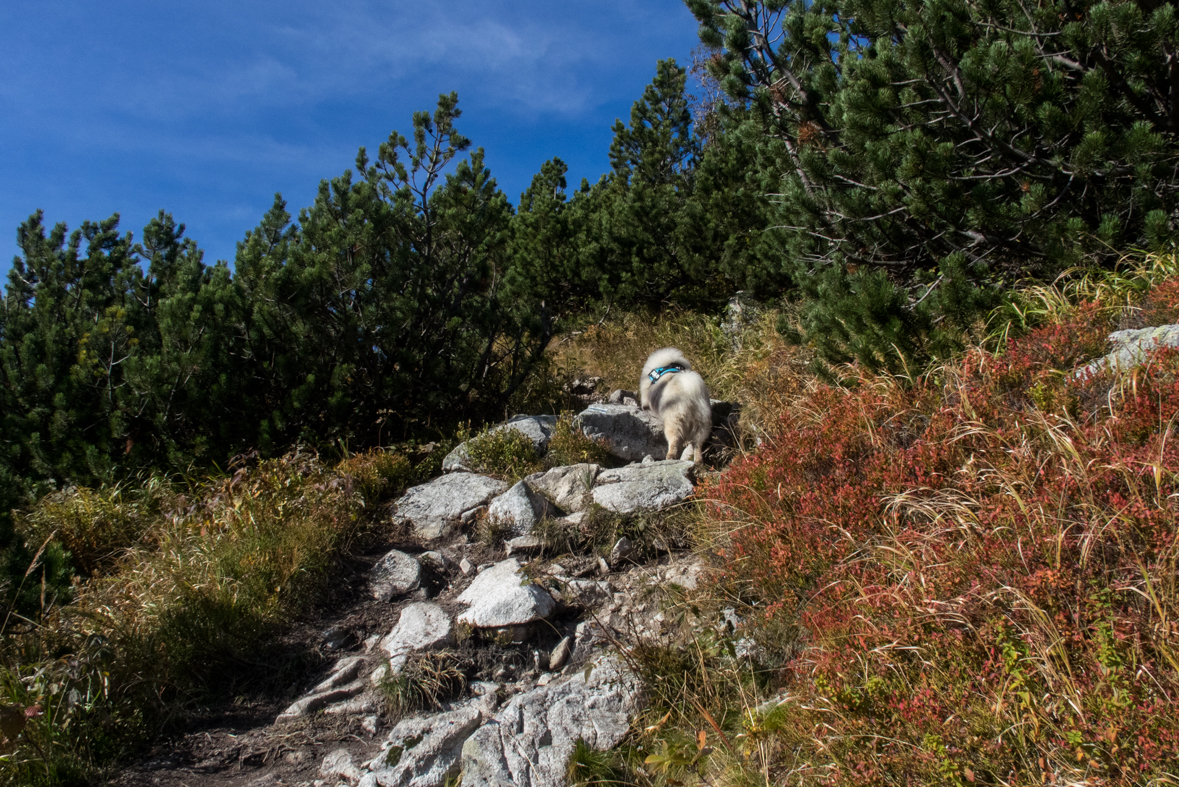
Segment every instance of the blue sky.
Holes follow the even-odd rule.
[[[63,221],[73,230],[82,221],[121,213],[121,230],[135,233],[161,208],[171,212],[206,252],[206,262],[233,258],[236,242],[258,222],[278,191],[294,215],[313,200],[318,183],[352,167],[359,146],[374,150],[395,129],[408,135],[414,110],[434,108],[439,93],[456,90],[463,113],[457,129],[487,151],[486,163],[514,205],[544,160],[557,155],[569,164],[569,188],[606,171],[614,118],[626,118],[661,58],[673,57],[685,65],[697,42],[695,21],[680,0],[454,0],[450,2],[265,0],[153,2],[73,0],[3,0],[0,17],[0,272],[6,272],[17,250],[15,228],[39,207],[50,224]]]

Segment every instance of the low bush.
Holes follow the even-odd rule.
[[[833,784],[1085,782],[1138,784],[1174,778],[1173,764],[1179,756],[1179,720],[1172,711],[1179,694],[1179,608],[1177,519],[1179,494],[1179,351],[1159,350],[1145,366],[1122,376],[1073,377],[1074,365],[1104,352],[1104,336],[1131,312],[1090,300],[1075,304],[1051,322],[1007,342],[1000,355],[977,350],[911,380],[842,368],[842,386],[814,383],[784,411],[776,435],[711,482],[705,493],[715,517],[734,524],[725,559],[729,581],[745,585],[761,611],[757,626],[798,626],[802,647],[787,660],[777,679],[791,699],[774,712],[791,721],[768,736],[759,758],[732,760],[769,778]],[[1162,323],[1179,320],[1177,289],[1165,282],[1127,302]]]
[[[466,442],[465,449],[469,457],[471,470],[502,478],[512,483],[544,467],[542,456],[535,449],[531,439],[521,432],[513,429],[493,429],[484,432]]]

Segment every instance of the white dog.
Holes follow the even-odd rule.
[[[651,354],[644,365],[639,389],[641,408],[650,410],[662,420],[668,445],[667,459],[679,459],[684,448],[691,448],[693,461],[701,462],[703,445],[711,434],[712,419],[709,392],[701,375],[692,370],[691,365],[677,348],[661,348]]]

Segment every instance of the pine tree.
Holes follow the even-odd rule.
[[[723,49],[712,68],[732,97],[749,102],[769,131],[762,155],[779,159],[785,174],[775,192],[784,233],[783,254],[806,297],[807,333],[828,340],[837,324],[849,337],[864,329],[885,339],[888,324],[906,325],[913,355],[944,350],[1017,278],[1051,276],[1069,266],[1091,261],[1110,262],[1129,246],[1156,248],[1171,241],[1179,195],[1175,137],[1179,115],[1172,89],[1173,63],[1179,50],[1179,28],[1172,3],[1047,2],[1032,6],[1009,0],[942,0],[904,4],[866,0],[735,2],[731,0],[688,0],[706,44]],[[825,344],[828,359],[876,358],[879,363],[899,363],[896,352],[882,345],[866,351],[858,339]],[[847,294],[825,303],[823,291]]]
[[[184,237],[185,227],[163,211],[144,228],[142,242],[134,247],[135,254],[146,266],[146,280],[141,299],[147,316],[137,354],[127,362],[128,393],[124,408],[136,415],[126,452],[145,455],[134,464],[183,467],[196,458],[221,462],[235,451],[246,449],[256,421],[249,405],[252,399],[246,370],[241,363],[244,311],[240,290],[233,285],[228,267],[224,262],[208,267],[195,241]]]
[[[435,113],[415,112],[412,140],[393,132],[372,160],[362,147],[354,171],[322,183],[315,204],[301,213],[296,227],[279,203],[239,248],[236,277],[251,308],[249,345],[254,358],[267,363],[265,440],[347,441],[357,446],[416,430],[425,424],[495,412],[522,380],[547,343],[552,330],[528,292],[518,289],[508,298],[505,286],[510,266],[508,239],[512,209],[486,168],[481,148],[460,159],[471,143],[454,128],[460,114],[455,94],[441,96]]]
[[[573,240],[574,226],[566,191],[567,166],[561,159],[555,158],[545,162],[521,197],[515,214],[511,220],[510,250],[513,285],[538,293],[547,310],[556,313],[581,307],[586,291],[580,272]]]
[[[58,224],[47,234],[39,211],[18,228],[18,244],[23,254],[14,260],[5,294],[3,335],[0,344],[0,369],[5,389],[5,405],[0,426],[11,473],[24,481],[26,491],[110,477],[115,455],[124,448],[128,435],[128,414],[121,405],[124,392],[126,363],[136,352],[146,319],[137,295],[143,291],[143,276],[132,255],[130,235],[118,235],[118,214],[102,222],[86,222],[68,237],[65,224]]]
[[[670,59],[658,62],[656,76],[632,107],[629,125],[616,120],[610,152],[611,172],[591,188],[583,188],[575,197],[574,211],[586,287],[594,289],[601,299],[625,305],[657,306],[677,292],[705,277],[679,243],[676,223],[693,188],[693,175],[700,147],[691,130],[691,114],[685,94],[686,71]]]

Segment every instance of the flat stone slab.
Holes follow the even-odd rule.
[[[646,455],[659,459],[665,457],[668,449],[661,421],[654,415],[635,406],[620,404],[595,404],[582,411],[575,419],[574,424],[589,438],[602,443],[611,455],[628,462],[641,461]]]
[[[390,667],[395,674],[400,672],[412,652],[437,648],[450,643],[452,636],[452,624],[449,614],[438,605],[426,602],[418,602],[406,606],[402,611],[397,624],[380,642],[379,647],[390,657]]]
[[[529,484],[527,480],[523,480],[512,486],[508,491],[492,500],[488,507],[487,516],[490,521],[508,527],[514,536],[528,536],[536,524],[547,516],[554,516],[560,513],[546,498],[536,492]]]
[[[694,492],[693,479],[694,465],[691,461],[673,460],[660,461],[603,471],[598,477],[597,482],[591,493],[593,501],[605,508],[616,513],[630,513],[662,510],[685,500]]]
[[[311,714],[328,706],[354,697],[365,689],[364,681],[358,681],[351,684],[321,692],[311,694],[298,700],[287,708],[277,717],[276,722],[280,723],[300,718]]]
[[[600,465],[589,463],[578,464],[559,467],[527,476],[525,480],[534,489],[565,512],[575,512],[583,510],[587,507],[589,500],[588,494],[601,470]]]
[[[540,538],[530,535],[528,536],[520,536],[506,541],[505,544],[507,556],[511,556],[514,552],[518,552],[522,553],[539,551],[544,548],[544,543]]]
[[[1115,372],[1132,369],[1145,361],[1149,351],[1163,347],[1179,347],[1179,325],[1164,325],[1155,327],[1117,331],[1110,334],[1108,338],[1114,349],[1111,353],[1081,368],[1074,374],[1077,378],[1107,370]]]
[[[354,697],[364,689],[364,682],[358,679],[367,665],[367,660],[362,656],[343,658],[336,663],[328,677],[315,686],[304,696],[286,708],[275,720],[280,723],[300,718],[320,710],[328,706]]]
[[[564,787],[569,757],[579,739],[595,750],[604,751],[618,744],[628,733],[630,716],[639,709],[639,682],[614,658],[604,658],[592,669],[587,680],[584,671],[579,671],[566,678],[516,696],[501,711],[469,737],[462,749],[463,787]]]
[[[543,455],[547,450],[557,419],[555,415],[517,415],[505,422],[491,428],[484,434],[460,444],[444,458],[442,468],[444,472],[471,470],[472,460],[467,449],[471,442],[506,429],[517,431],[529,438],[537,455]]]
[[[334,778],[338,780],[353,783],[357,782],[362,776],[361,771],[354,765],[352,756],[346,749],[338,749],[325,756],[320,768],[320,774],[329,779]]]
[[[394,523],[408,525],[416,536],[423,539],[437,538],[448,533],[462,522],[464,514],[486,504],[493,498],[509,489],[506,483],[487,476],[460,472],[441,476],[425,484],[410,488],[395,504]]]
[[[396,550],[390,550],[370,571],[370,591],[375,600],[388,601],[411,592],[419,587],[421,575],[421,567],[417,560],[406,553]]]
[[[456,598],[458,602],[470,605],[468,610],[458,617],[458,621],[479,628],[497,628],[520,625],[546,618],[555,610],[556,603],[550,594],[538,585],[529,583],[520,571],[520,563],[514,558],[509,558],[488,568],[479,574],[467,589]]]
[[[326,679],[312,689],[311,693],[323,693],[351,683],[357,679],[367,664],[366,658],[360,656],[341,658],[334,666],[332,672]]]

